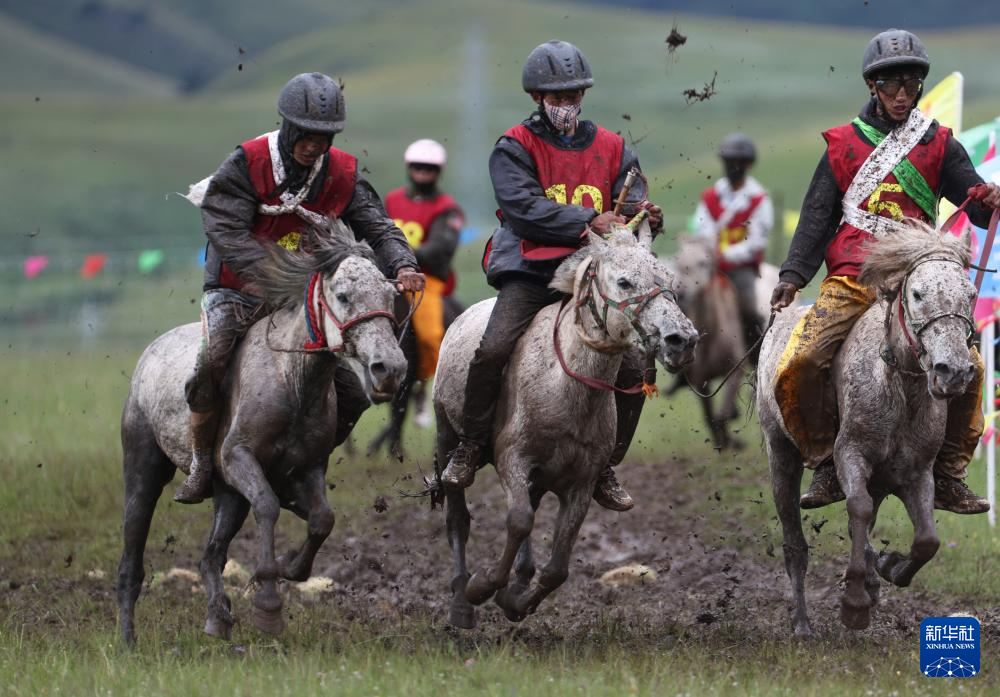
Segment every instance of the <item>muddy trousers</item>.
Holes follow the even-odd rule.
[[[736,294],[739,314],[745,345],[749,349],[759,338],[763,328],[764,320],[761,316],[757,305],[756,286],[759,275],[759,271],[756,266],[744,266],[723,272],[733,285]],[[756,366],[759,353],[759,346],[753,353],[749,360],[752,365]]]
[[[185,396],[191,412],[216,412],[222,405],[225,387],[224,382],[230,360],[239,342],[253,324],[264,315],[260,299],[229,289],[211,289],[204,293],[201,305],[202,340],[193,371],[185,385]],[[343,361],[338,361],[334,379],[337,397],[337,415],[336,444],[340,445],[345,440],[364,411],[370,404],[361,382],[352,369]]]
[[[785,425],[799,449],[806,467],[814,468],[832,456],[838,425],[838,411],[831,371],[834,357],[855,323],[876,299],[875,291],[860,284],[853,277],[835,276],[823,280],[817,300],[795,327],[778,365],[775,386],[775,394]],[[983,361],[974,348],[971,359],[977,364],[976,374],[965,393],[950,402],[944,442],[933,466],[935,473],[961,480],[966,477],[968,463],[972,458],[984,428],[984,421],[980,405],[984,371]]]
[[[488,443],[492,434],[495,408],[502,387],[503,371],[518,340],[541,309],[562,299],[565,295],[539,283],[514,279],[504,283],[498,294],[496,302],[479,346],[470,364],[465,393],[465,405],[462,438],[482,444]],[[636,430],[645,398],[642,392],[636,395],[615,394],[617,415],[617,433],[615,446],[610,459],[612,464],[620,463],[627,451]],[[630,387],[642,381],[644,366],[638,352],[630,351],[626,353],[615,383],[620,387]],[[654,381],[656,376],[646,375],[649,381]]]
[[[426,275],[426,286],[421,300],[412,317],[412,325],[416,337],[417,351],[417,359],[416,380],[425,381],[433,377],[435,373],[441,344],[445,333],[444,310],[444,294],[446,287],[446,282],[430,275]]]

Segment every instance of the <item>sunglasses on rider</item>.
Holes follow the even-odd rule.
[[[923,88],[923,79],[916,77],[886,77],[876,79],[874,83],[877,89],[888,97],[895,97],[901,89],[905,89],[907,95],[914,96]]]

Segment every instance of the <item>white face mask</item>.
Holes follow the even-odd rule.
[[[543,102],[546,114],[549,120],[556,130],[562,133],[567,133],[575,127],[578,117],[581,112],[582,106],[580,103],[564,106],[553,106]]]

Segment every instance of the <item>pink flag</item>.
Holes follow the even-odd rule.
[[[26,278],[34,278],[40,274],[47,266],[49,262],[49,257],[42,255],[38,256],[32,256],[27,258],[24,263],[24,273]]]
[[[87,255],[81,268],[80,273],[81,277],[86,279],[93,278],[102,271],[107,261],[107,255],[100,253]]]
[[[989,132],[988,148],[983,158],[983,163],[992,160],[996,155],[996,130]]]

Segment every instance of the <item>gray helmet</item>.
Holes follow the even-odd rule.
[[[535,48],[528,56],[524,64],[522,75],[522,85],[525,92],[542,92],[586,89],[593,86],[593,79],[590,67],[582,52],[572,44],[557,40],[551,40]]]
[[[890,68],[910,66],[919,68],[925,78],[930,68],[930,61],[926,50],[920,39],[910,32],[897,29],[891,29],[878,34],[870,40],[864,54],[863,63],[863,78],[868,79],[880,71]]]
[[[332,134],[339,133],[344,129],[346,117],[344,98],[340,85],[328,76],[315,72],[300,74],[292,78],[283,88],[278,98],[278,111],[280,115],[304,131],[315,133]]]
[[[724,159],[740,159],[756,161],[756,148],[752,140],[747,136],[741,133],[731,133],[722,140],[718,149],[718,155]]]

